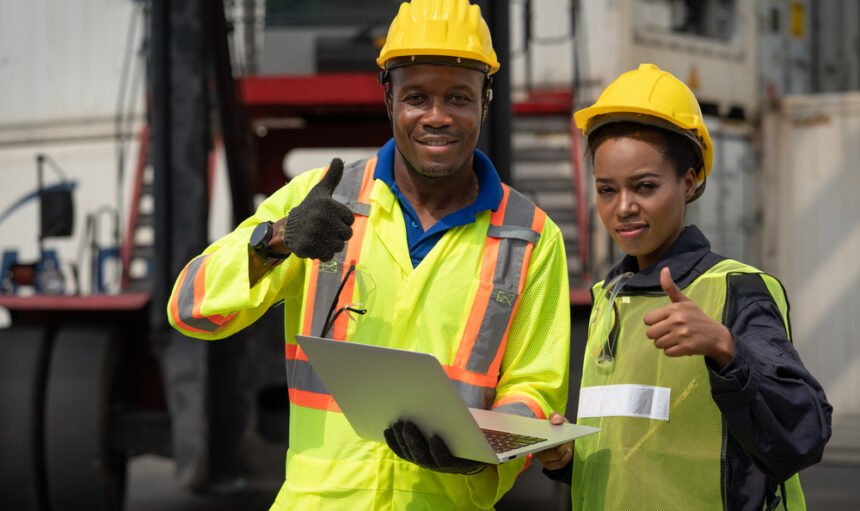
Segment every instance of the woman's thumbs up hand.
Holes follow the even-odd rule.
[[[726,366],[733,357],[735,344],[731,333],[726,327],[703,312],[701,308],[681,291],[673,281],[670,270],[666,267],[662,269],[660,276],[661,286],[671,301],[669,305],[653,310],[644,316],[643,321],[648,327],[646,331],[647,337],[653,340],[655,347],[663,350],[666,355],[671,357],[701,355],[710,357],[722,367]]]

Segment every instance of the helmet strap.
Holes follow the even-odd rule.
[[[483,124],[487,116],[489,105],[493,98],[493,92],[492,88],[493,78],[489,75],[485,75],[482,95],[481,124]]]

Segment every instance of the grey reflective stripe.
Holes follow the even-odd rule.
[[[308,361],[287,359],[286,364],[287,382],[289,388],[322,394],[329,394],[327,389],[311,365]]]
[[[502,225],[504,226],[495,226],[491,225],[488,230],[488,236],[498,238],[511,238],[520,239],[536,245],[540,238],[540,234],[530,228]]]
[[[193,312],[195,297],[194,287],[196,278],[199,271],[204,262],[209,256],[205,255],[192,260],[189,264],[183,282],[179,291],[177,302],[178,313],[181,320],[187,326],[210,333],[215,332],[220,326],[205,317],[194,317]]]
[[[332,195],[333,198],[345,205],[354,213],[364,216],[369,216],[370,212],[370,205],[357,201],[360,191],[364,176],[364,170],[368,160],[364,159],[350,163],[345,166],[343,175],[341,181]]]
[[[309,331],[311,335],[322,336],[329,310],[335,298],[342,279],[345,255],[349,246],[354,240],[350,239],[331,261],[319,262],[319,271],[315,285],[316,289],[313,307],[312,323]],[[342,178],[333,194],[333,198],[346,205],[356,214],[364,214],[357,210],[366,211],[369,215],[370,205],[358,202],[365,171],[367,160],[365,159],[345,165]]]
[[[339,253],[330,261],[324,262],[320,261],[316,282],[316,289],[313,307],[312,322],[309,333],[315,336],[323,336],[323,331],[330,307],[336,296],[341,279],[343,264],[336,259],[343,259],[343,253]]]
[[[519,285],[522,272],[528,270],[523,267],[526,250],[530,241],[517,237],[505,238],[500,239],[491,295],[479,331],[467,364],[466,369],[483,374],[487,373],[501,345],[516,303],[519,297]],[[532,232],[530,228],[535,214],[535,204],[511,188],[505,212],[504,227],[525,228]]]
[[[537,418],[533,410],[523,403],[516,402],[514,403],[508,403],[492,409],[493,411],[498,412],[534,418]]]
[[[495,400],[496,393],[495,388],[478,386],[470,384],[457,380],[452,379],[451,381],[454,385],[458,393],[468,407],[477,408],[486,410],[490,408]]]

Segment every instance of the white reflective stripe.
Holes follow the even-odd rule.
[[[669,421],[671,388],[642,385],[628,384],[614,385],[586,387],[581,389],[577,417],[582,418],[588,418],[612,416],[625,416],[646,418],[665,421]]]

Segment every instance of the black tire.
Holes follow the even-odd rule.
[[[47,328],[24,326],[0,330],[0,408],[2,416],[0,427],[0,491],[4,509],[25,510],[45,510],[44,469],[42,460],[44,383],[47,366],[49,339]]]
[[[117,511],[122,509],[125,488],[126,460],[124,454],[111,450],[111,392],[116,376],[118,340],[114,332],[106,327],[67,326],[59,329],[54,340],[47,383],[45,415],[45,450],[47,489],[51,509],[55,511],[69,509]]]

